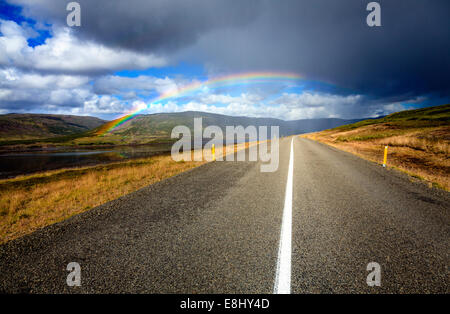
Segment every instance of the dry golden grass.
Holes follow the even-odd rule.
[[[174,161],[170,155],[161,155],[137,160],[73,169],[63,169],[19,177],[12,179],[0,180],[0,244],[25,235],[45,226],[58,222],[151,184],[198,166],[207,162],[203,161]],[[258,144],[256,142],[224,147],[222,153],[224,155]],[[211,160],[211,151],[203,152],[204,160]],[[193,160],[194,155],[202,154],[202,150],[188,153]],[[220,151],[216,150],[216,158],[220,157]]]
[[[0,243],[22,236],[44,226],[60,221],[153,183],[200,165],[205,162],[174,162],[169,155],[165,155],[135,161],[77,169],[49,172],[37,175],[27,176],[11,180],[0,180]]]
[[[450,127],[446,126],[423,128],[406,128],[398,127],[386,124],[374,124],[353,129],[349,131],[344,131],[336,129],[302,135],[304,137],[319,141],[351,153],[380,164],[383,162],[383,158],[384,146],[389,146],[388,151],[388,166],[396,168],[409,174],[414,177],[429,181],[430,185],[434,185],[444,189],[450,192]]]

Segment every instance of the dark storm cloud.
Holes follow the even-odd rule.
[[[82,27],[77,30],[79,36],[97,41],[113,47],[158,53],[176,60],[203,62],[213,71],[281,70],[298,72],[306,77],[334,84],[377,99],[407,100],[422,95],[448,96],[450,83],[450,62],[448,57],[450,49],[450,0],[380,0],[382,27],[368,27],[366,21],[368,0],[356,0],[338,1],[333,0],[233,1],[202,1],[144,0],[140,1],[80,0],[82,11]],[[24,0],[10,0],[29,8],[28,13],[53,22],[65,23],[65,1],[42,0],[33,5]]]
[[[380,1],[382,12],[382,27],[369,28],[366,23],[366,6],[369,1],[358,0],[348,1],[331,1],[317,0],[315,1],[269,1],[261,17],[240,33],[232,30],[219,30],[202,38],[197,46],[182,53],[190,53],[194,58],[198,51],[202,51],[213,67],[224,68],[232,67],[236,70],[247,68],[255,69],[262,68],[280,69],[299,72],[310,79],[317,79],[378,97],[394,97],[406,99],[422,94],[434,92],[449,93],[449,77],[450,21],[447,16],[450,11],[450,2],[445,0],[418,1]],[[213,44],[215,38],[222,38]]]
[[[218,28],[239,27],[246,25],[259,14],[260,6],[257,0],[235,1],[193,0],[77,0],[81,7],[82,27],[73,29],[86,39],[94,39],[110,46],[140,51],[162,52],[166,53],[195,42],[199,36]],[[39,0],[32,4],[27,0],[9,0],[9,2],[19,4],[25,7],[24,13],[39,18],[45,18],[50,22],[65,25],[67,13],[66,6],[69,1],[53,0]]]

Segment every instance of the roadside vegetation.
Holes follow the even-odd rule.
[[[142,159],[84,168],[60,170],[19,177],[12,179],[0,180],[0,244],[31,232],[47,225],[58,222],[129,193],[202,164],[203,162],[174,162],[169,154]]]
[[[170,154],[95,166],[72,169],[62,169],[8,179],[0,180],[0,244],[30,233],[38,229],[63,220],[115,199],[144,187],[206,163],[206,161],[174,161]],[[222,154],[226,155],[258,143],[254,142],[224,147]],[[211,160],[211,153],[204,150],[203,155],[206,160]],[[192,151],[190,160],[194,160],[194,154],[202,154],[202,151]],[[219,157],[220,152],[216,150],[216,156]]]
[[[414,177],[428,181],[432,185],[450,191],[450,104],[428,108],[398,112],[379,119],[370,119],[324,131],[304,135],[304,137],[318,141],[352,153],[364,158],[382,164],[384,147],[388,145],[388,166],[396,168],[409,174]]]

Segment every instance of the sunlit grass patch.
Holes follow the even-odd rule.
[[[174,162],[169,154],[144,159],[76,169],[52,171],[28,176],[22,176],[14,179],[0,180],[0,244],[21,236],[44,226],[58,222],[129,193],[138,189],[197,166],[205,162]]]
[[[188,152],[189,159],[193,160],[196,153],[203,157],[203,161],[175,161],[169,154],[94,166],[72,169],[62,169],[22,176],[11,179],[0,180],[0,244],[32,232],[45,226],[61,221],[149,185],[203,164],[212,159],[210,150]],[[230,154],[257,144],[259,142],[253,142],[226,146],[221,150],[216,150],[216,156]]]
[[[434,107],[396,113],[381,119],[363,121],[350,125],[304,135],[304,137],[319,141],[352,153],[361,157],[382,164],[384,147],[388,145],[388,165],[405,172],[418,179],[429,181],[432,186],[441,188],[450,191],[450,105]]]

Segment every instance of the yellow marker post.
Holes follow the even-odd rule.
[[[212,144],[211,150],[212,154],[212,160],[215,161],[216,160],[215,153],[215,144]]]
[[[383,163],[383,167],[386,167],[387,162],[387,158],[388,146],[385,146],[384,155]]]

